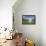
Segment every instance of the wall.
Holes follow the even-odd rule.
[[[13,7],[14,20],[15,22],[14,21],[15,27],[15,29],[19,30],[18,31],[18,32],[22,32],[23,33],[23,37],[26,38],[30,39],[35,41],[36,46],[41,46],[41,0],[23,0],[20,4],[20,2],[15,4]],[[22,15],[36,15],[36,24],[34,25],[23,25],[22,22]],[[20,0],[20,1],[21,1],[22,0]]]
[[[12,29],[12,8],[13,4],[17,1],[15,0],[0,0],[0,27],[6,27],[10,29]]]
[[[0,34],[0,38],[5,38],[5,36],[7,36],[10,35],[10,32],[7,30],[7,32],[4,31],[4,29],[3,30],[1,29],[2,26],[3,28],[5,27],[8,28],[10,30],[12,29],[12,15],[14,15],[12,14],[12,7],[16,1],[16,0],[0,0],[0,32],[2,32],[2,33]],[[8,37],[8,38],[10,38]],[[2,31],[3,31],[3,32]]]
[[[46,0],[43,0],[41,1],[42,3],[41,7],[42,5],[41,11],[42,15],[41,13],[41,19],[42,17],[41,22],[41,36],[42,40],[41,38],[42,42],[42,46],[46,46]]]

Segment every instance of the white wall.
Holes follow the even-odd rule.
[[[41,0],[23,0],[22,2],[18,4],[16,3],[13,7],[14,16],[15,22],[14,21],[15,25],[15,29],[19,30],[18,31],[23,33],[25,38],[28,37],[26,38],[31,39],[35,41],[36,45],[37,46],[41,46]],[[34,25],[23,25],[22,22],[22,15],[36,15],[36,24]]]
[[[41,0],[37,0],[33,1],[35,0],[30,1],[30,2],[26,0],[26,1],[23,0],[20,4],[19,0],[18,3],[17,3],[13,6],[13,10],[15,17],[15,23],[14,21],[15,25],[15,30],[16,28],[19,32],[23,32],[25,38],[25,36],[28,38],[30,38],[36,41],[37,46],[46,46],[46,0],[43,0],[39,1]],[[31,15],[29,14],[35,14],[36,16],[36,25],[22,25],[22,15],[26,15],[25,14]],[[41,44],[43,45],[38,45]],[[20,0],[20,1],[21,1],[22,0]],[[23,1],[24,1],[24,2],[23,3]],[[28,34],[28,35],[27,36],[27,34]]]
[[[41,21],[41,34],[42,42],[42,46],[46,46],[46,0],[42,0],[42,4],[41,7],[42,5],[41,12],[42,12],[41,17],[42,18]]]
[[[0,0],[0,27],[6,27],[10,29],[12,28],[12,7],[16,1],[17,0]]]

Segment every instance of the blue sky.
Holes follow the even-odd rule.
[[[28,15],[23,16],[24,19],[30,19],[28,18],[34,19],[34,16]]]

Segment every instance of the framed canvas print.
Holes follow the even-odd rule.
[[[33,25],[36,24],[36,16],[34,15],[23,15],[22,18],[22,24],[29,24]]]

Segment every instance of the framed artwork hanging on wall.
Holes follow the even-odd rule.
[[[22,15],[22,24],[25,24],[32,25],[36,24],[36,16],[34,15]]]

